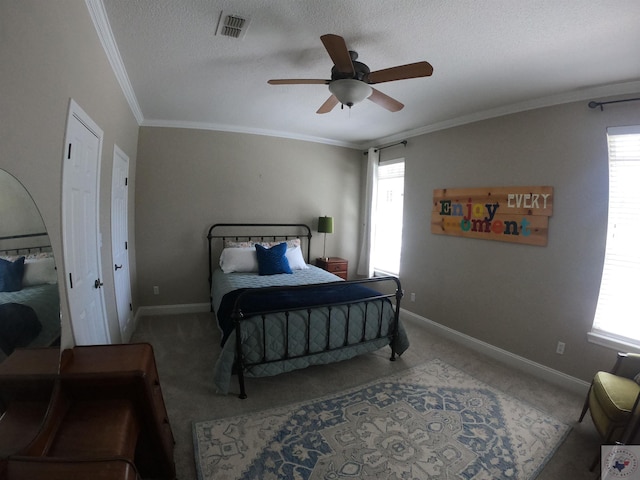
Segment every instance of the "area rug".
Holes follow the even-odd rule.
[[[193,423],[196,468],[200,480],[246,480],[250,479],[339,480],[366,478],[401,480],[416,479],[475,479],[479,480],[514,479],[528,480],[534,478],[569,433],[570,427],[526,403],[510,397],[438,359],[396,375],[383,378],[365,385],[322,398],[251,414]]]

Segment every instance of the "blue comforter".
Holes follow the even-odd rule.
[[[240,302],[244,318],[241,328],[241,338],[245,361],[249,364],[260,361],[265,355],[269,359],[280,359],[286,349],[294,356],[301,355],[304,351],[317,352],[311,355],[251,366],[245,371],[245,376],[254,377],[275,375],[309,366],[340,361],[365,353],[374,351],[389,344],[389,337],[383,337],[368,343],[342,348],[345,336],[344,320],[348,317],[352,328],[348,330],[349,343],[358,342],[364,325],[366,339],[376,338],[379,334],[378,321],[366,322],[365,317],[382,318],[382,335],[387,335],[394,324],[394,310],[390,300],[376,300],[369,313],[365,315],[363,304],[357,301],[379,293],[362,284],[351,284],[328,272],[313,266],[306,270],[299,270],[290,275],[259,276],[255,274],[224,274],[220,269],[214,270],[211,295],[223,341],[223,345],[214,370],[214,382],[218,393],[228,394],[235,357],[236,330],[231,316],[236,299],[241,295]],[[292,311],[288,321],[282,313],[267,314],[266,322],[269,338],[264,352],[263,333],[263,323],[260,315],[250,316],[252,312],[270,309],[280,312],[288,308]],[[409,346],[409,339],[400,321],[394,343],[395,354],[401,355]],[[341,301],[346,305],[333,307],[331,335],[327,338],[326,322],[330,320],[328,310],[319,306],[325,304],[334,304]],[[248,300],[267,300],[268,305],[257,306]],[[290,286],[274,296],[274,286]],[[310,319],[306,320],[309,303],[317,308],[309,308]],[[300,284],[322,284],[303,288]],[[299,291],[308,289],[307,295],[299,295]],[[332,347],[329,351],[325,351],[327,343]],[[252,287],[257,284],[261,287],[260,291]],[[306,345],[307,332],[310,340]],[[345,306],[353,303],[353,308]],[[295,308],[305,309],[296,312]]]

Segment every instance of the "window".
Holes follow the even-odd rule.
[[[592,330],[589,336],[591,341],[618,348],[620,345],[640,347],[640,315],[637,305],[637,300],[640,283],[640,248],[638,244],[640,237],[640,126],[609,128],[607,132],[609,152],[609,200],[608,223],[605,258],[599,296]]]
[[[373,237],[372,260],[374,271],[379,273],[399,275],[402,236],[403,214],[404,179],[404,159],[394,160],[395,161],[381,162],[378,167],[377,184],[377,197],[375,201],[375,220]]]

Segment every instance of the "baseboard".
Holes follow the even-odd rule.
[[[172,315],[192,313],[210,312],[210,303],[197,303],[195,304],[160,305],[158,306],[143,306],[138,308],[136,315],[136,319],[143,316],[160,315]]]
[[[587,395],[589,383],[545,366],[457,331],[407,310],[401,309],[402,314],[418,320],[433,332],[473,350],[486,355],[491,358],[519,369],[551,383],[568,389],[581,395]],[[192,313],[210,312],[210,303],[198,303],[196,304],[188,304],[149,306],[138,307],[134,321],[136,325],[139,317],[155,315],[172,315]]]
[[[589,383],[538,363],[512,353],[462,333],[421,316],[401,308],[401,314],[411,317],[424,323],[426,327],[435,333],[473,350],[486,355],[501,362],[554,384],[570,390],[581,395],[586,395],[589,388]]]

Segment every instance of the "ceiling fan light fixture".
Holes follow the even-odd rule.
[[[362,81],[354,79],[340,79],[332,81],[329,85],[329,91],[337,98],[339,102],[346,106],[351,107],[369,97],[372,93],[372,88],[367,84]]]

